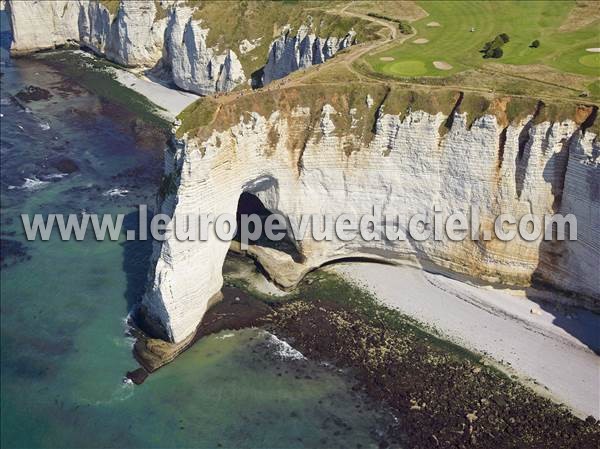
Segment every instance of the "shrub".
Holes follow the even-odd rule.
[[[412,34],[412,28],[408,21],[404,20],[402,20],[398,22],[398,26],[401,33],[407,35]]]
[[[509,42],[509,37],[506,33],[502,33],[497,36],[499,38],[505,43]]]
[[[539,40],[535,40],[530,44],[530,48],[538,48],[540,46],[540,42]]]
[[[387,21],[394,22],[398,23],[399,31],[400,29],[401,34],[409,35],[413,33],[413,30],[410,24],[407,20],[401,20],[381,14],[373,12],[370,12],[366,15],[376,18],[382,19]]]
[[[480,52],[483,53],[483,58],[502,58],[503,54],[502,46],[509,41],[509,36],[504,33],[498,35],[491,41],[486,42]]]
[[[493,49],[490,57],[492,58],[496,58],[497,59],[502,57],[503,55],[503,51],[502,49],[498,47]]]

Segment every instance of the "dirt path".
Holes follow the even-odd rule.
[[[410,35],[400,35],[397,24],[360,13],[348,10],[354,2],[350,3],[340,8],[328,10],[328,13],[358,18],[375,23],[383,27],[380,33],[381,39],[357,44],[337,54],[331,59],[324,63],[330,68],[341,64],[361,82],[377,84],[390,84],[415,89],[422,89],[425,85],[421,83],[396,80],[392,78],[378,77],[368,72],[357,69],[355,62],[368,53],[382,52],[391,47],[402,43],[416,36],[416,31]],[[294,74],[272,82],[267,86],[258,90],[251,89],[216,95],[211,98],[222,105],[229,103],[247,95],[252,95],[258,92],[296,87],[311,86],[310,78],[320,69],[321,65],[315,65]],[[566,86],[562,86],[541,80],[511,74],[488,68],[479,67],[478,69],[491,74],[515,79],[541,83],[548,86],[557,87],[577,92],[577,89]],[[489,89],[470,86],[446,84],[442,86],[429,85],[425,86],[432,90],[452,90],[482,94],[489,94],[493,92]],[[562,95],[547,96],[539,94],[535,96],[542,100],[551,100],[562,99],[573,102],[573,98]],[[509,94],[512,98],[529,98],[530,95]],[[329,83],[318,83],[322,85],[338,85],[337,81]],[[384,33],[383,28],[387,29],[390,33]]]

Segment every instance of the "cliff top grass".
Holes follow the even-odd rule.
[[[120,6],[120,0],[99,0],[100,4],[107,8],[111,15],[114,17],[118,11]]]
[[[223,131],[239,123],[241,117],[247,119],[251,111],[268,118],[275,110],[289,116],[296,107],[309,107],[311,112],[311,125],[305,130],[310,133],[319,119],[324,104],[332,105],[337,112],[332,118],[336,126],[336,133],[355,133],[368,138],[371,134],[380,107],[384,113],[398,115],[403,118],[412,111],[422,111],[432,114],[441,113],[449,117],[453,112],[466,113],[469,126],[478,118],[484,115],[494,115],[502,127],[521,122],[531,115],[535,122],[572,120],[581,125],[585,122],[593,111],[593,106],[576,102],[557,100],[553,102],[541,101],[534,97],[509,96],[457,90],[453,88],[442,88],[430,89],[426,86],[405,86],[392,83],[368,83],[355,81],[333,84],[318,83],[250,92],[225,103],[212,98],[204,98],[189,106],[178,116],[182,123],[177,133],[180,137],[186,133],[201,139],[207,137],[213,130]],[[598,135],[600,128],[597,120],[590,129]],[[352,129],[352,109],[359,122]],[[369,108],[366,101],[368,95],[373,99],[373,105]]]
[[[557,81],[557,74],[575,74],[577,89],[597,91],[595,82],[600,74],[600,54],[590,52],[586,49],[600,47],[600,11],[596,2],[576,1],[526,1],[482,2],[460,1],[447,2],[437,1],[417,2],[429,15],[410,24],[416,29],[416,35],[408,40],[368,54],[364,59],[372,72],[398,79],[412,79],[418,81],[423,77],[445,78],[451,75],[474,69],[492,70],[501,77],[507,72],[527,78],[546,79],[543,68],[548,71],[551,83]],[[498,59],[484,59],[480,51],[486,42],[491,40],[500,33],[506,33],[510,40],[502,46],[503,56]],[[435,61],[448,63],[451,68],[441,69],[434,66]],[[573,81],[573,77],[565,77],[559,84],[567,87]],[[536,48],[530,44],[536,39],[541,44]],[[506,66],[503,71],[498,66]]]

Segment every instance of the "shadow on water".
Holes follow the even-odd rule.
[[[1,11],[0,12],[0,47],[2,52],[8,52],[10,49],[12,41],[11,23],[10,16],[6,9]]]
[[[150,262],[152,251],[152,239],[143,240],[135,239],[124,241],[121,245],[123,248],[123,261],[122,268],[126,275],[126,289],[124,295],[126,300],[128,312],[132,310],[136,304],[140,301],[145,290],[148,271],[150,266]],[[130,229],[138,234],[140,217],[137,211],[126,214],[123,222],[123,226],[126,234]],[[147,235],[150,235],[149,224],[147,225]],[[148,217],[152,217],[152,212],[148,211]]]

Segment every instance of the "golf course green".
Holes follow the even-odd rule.
[[[430,15],[412,23],[417,33],[413,37],[384,51],[367,55],[366,60],[374,71],[390,76],[400,77],[443,76],[481,66],[490,62],[517,65],[543,64],[564,72],[590,76],[599,76],[600,54],[590,53],[585,49],[600,47],[600,22],[596,21],[579,27],[571,27],[560,29],[575,5],[574,1],[513,1],[491,2],[453,1],[423,1],[417,3]],[[487,41],[493,40],[498,33],[507,33],[511,39],[502,48],[504,55],[499,59],[484,59],[479,51]],[[433,65],[434,60],[445,62],[453,67],[449,70],[440,70]],[[540,44],[538,48],[529,47],[534,40],[539,40]],[[428,39],[426,44],[412,43],[418,39]]]

